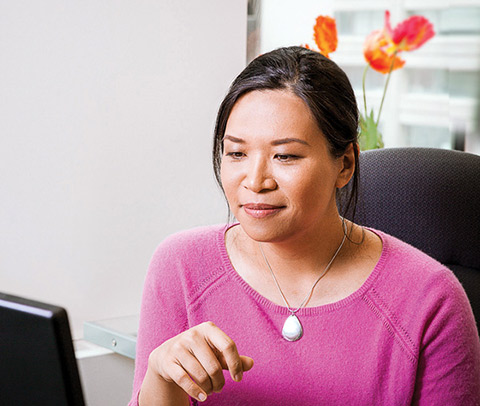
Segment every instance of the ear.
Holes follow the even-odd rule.
[[[336,185],[337,188],[342,188],[347,185],[354,173],[355,169],[355,163],[358,158],[359,147],[358,143],[351,142],[342,156],[338,158],[339,161],[340,171],[337,178]]]

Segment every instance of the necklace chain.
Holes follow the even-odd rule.
[[[337,256],[344,244],[346,239],[347,231],[345,221],[342,217],[342,222],[344,230],[344,235],[342,241],[331,259],[327,265],[324,270],[316,280],[313,285],[309,292],[296,310],[293,310],[290,306],[286,298],[270,265],[264,253],[261,245],[259,245],[261,253],[268,268],[280,293],[289,311],[294,315],[305,305],[307,301],[311,296],[315,287],[320,280],[325,276],[331,265]]]

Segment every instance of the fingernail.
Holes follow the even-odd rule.
[[[242,373],[239,373],[235,375],[235,381],[240,382],[242,379]]]
[[[201,393],[200,393],[198,397],[198,398],[201,402],[205,401],[207,397],[206,396],[205,394]]]

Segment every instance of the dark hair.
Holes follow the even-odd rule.
[[[221,188],[220,168],[223,150],[223,139],[227,122],[233,107],[240,97],[251,91],[285,89],[290,91],[304,101],[309,108],[319,128],[327,139],[331,154],[336,157],[342,156],[348,146],[353,143],[355,154],[355,171],[349,189],[349,196],[337,196],[337,203],[343,206],[342,215],[349,211],[351,219],[354,215],[358,192],[358,146],[357,142],[358,128],[358,109],[354,92],[346,75],[334,62],[317,52],[300,47],[294,46],[275,50],[257,57],[243,70],[233,82],[218,111],[214,135],[213,156],[213,164],[216,179]]]

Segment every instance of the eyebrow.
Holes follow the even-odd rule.
[[[308,142],[305,142],[307,141],[296,138],[289,137],[291,138],[284,138],[272,141],[271,145],[279,145],[291,143],[296,142],[305,145],[309,146]]]
[[[304,140],[296,138],[290,137],[286,138],[284,138],[275,140],[271,142],[271,145],[275,146],[296,142],[305,145],[309,146],[309,143]],[[232,142],[241,144],[245,144],[245,140],[229,135],[225,135],[222,141],[228,140]]]
[[[225,135],[222,140],[222,142],[226,140],[228,140],[232,142],[237,143],[243,144],[246,142],[243,139],[239,138],[229,135]]]

